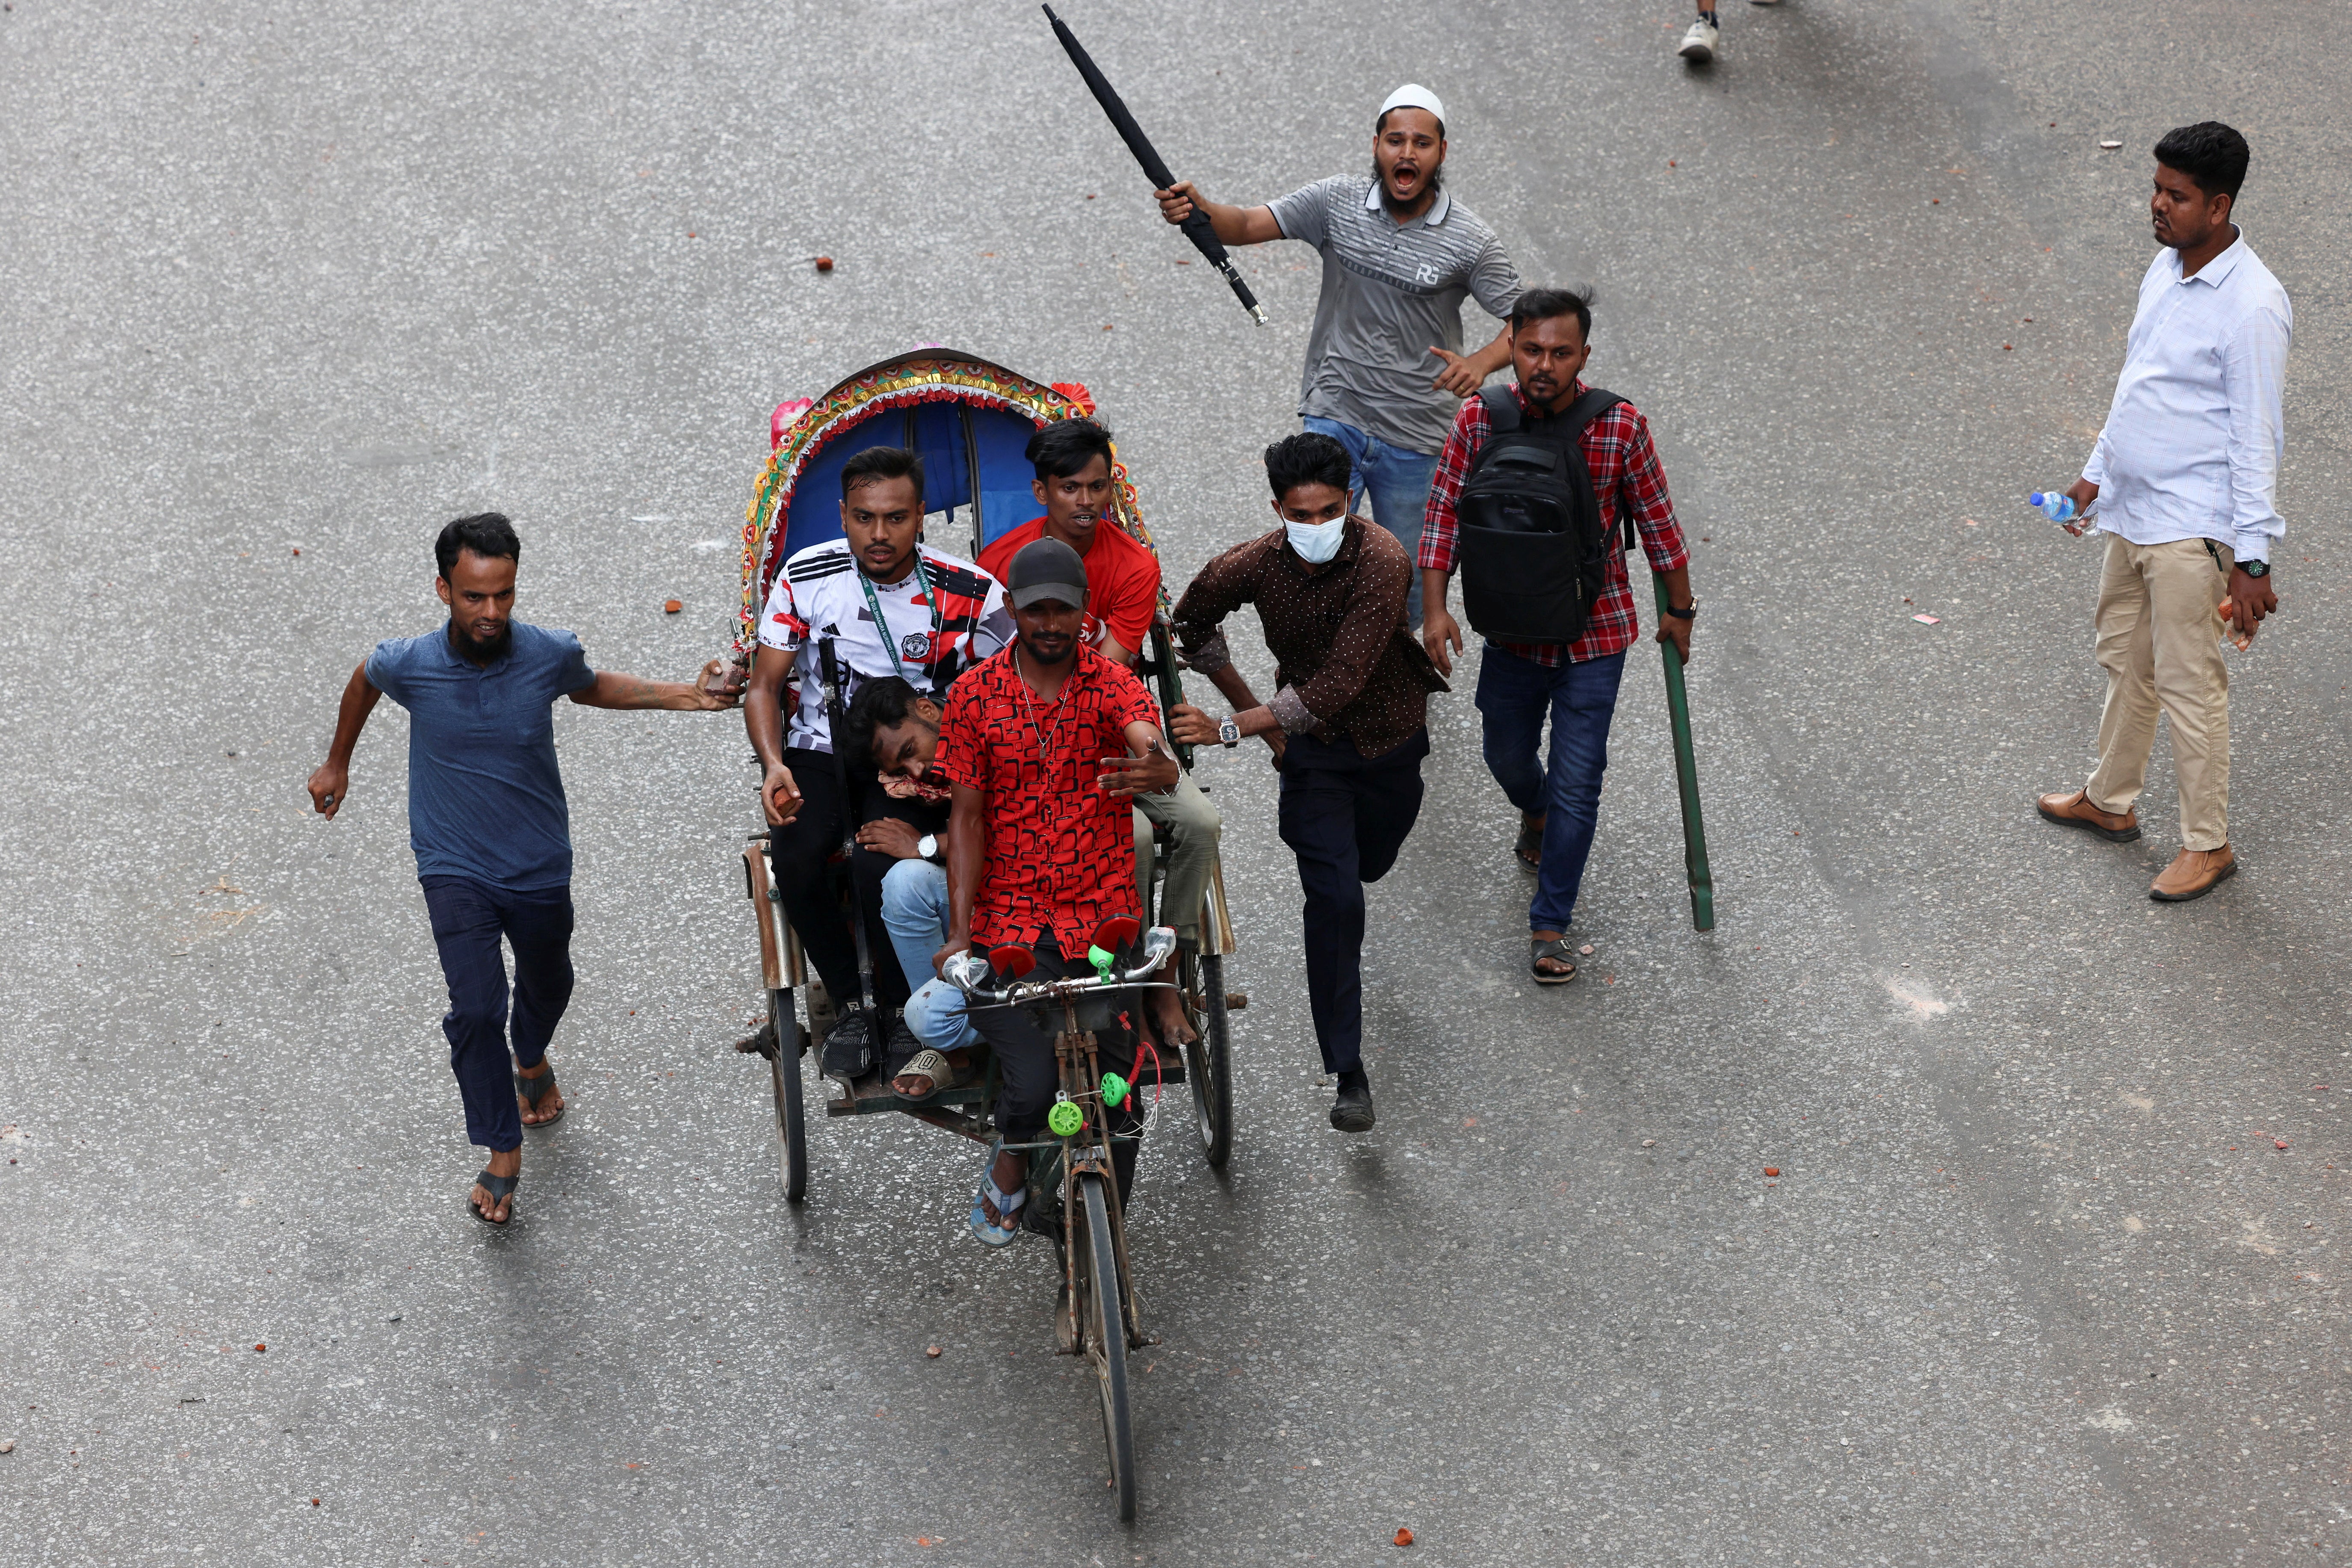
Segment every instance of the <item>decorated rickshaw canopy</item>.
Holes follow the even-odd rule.
[[[736,650],[748,656],[755,643],[757,620],[775,575],[791,553],[840,535],[841,471],[851,457],[875,447],[896,445],[919,454],[925,472],[926,537],[938,548],[969,555],[1041,511],[1031,489],[1034,470],[1023,454],[1034,432],[1051,421],[1094,414],[1093,399],[1081,384],[1041,384],[967,353],[931,347],[899,355],[858,372],[817,399],[779,405],[772,427],[773,451],[755,487],[742,534],[742,595],[736,637]],[[1114,460],[1115,521],[1149,548],[1152,546],[1124,466]]]

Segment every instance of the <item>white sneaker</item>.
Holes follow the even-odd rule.
[[[1694,21],[1684,36],[1678,52],[1683,58],[1694,64],[1706,64],[1717,58],[1720,51],[1720,29],[1704,15]]]

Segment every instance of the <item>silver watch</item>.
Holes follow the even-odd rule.
[[[1243,735],[1236,721],[1229,717],[1221,721],[1218,728],[1218,737],[1221,744],[1228,750],[1236,747]]]
[[[919,858],[927,861],[936,861],[939,858],[940,844],[937,836],[932,834],[925,834],[919,841],[917,846]]]

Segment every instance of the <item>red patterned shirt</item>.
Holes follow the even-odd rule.
[[[1015,668],[1016,644],[968,670],[950,689],[932,774],[982,794],[987,851],[973,905],[971,938],[978,948],[1036,943],[1050,931],[1065,958],[1082,959],[1102,919],[1137,913],[1132,807],[1129,800],[1104,793],[1098,783],[1099,759],[1128,754],[1124,731],[1131,723],[1157,724],[1157,708],[1136,675],[1081,645],[1058,696],[1051,704],[1037,697]]]
[[[1620,403],[1587,425],[1580,440],[1605,527],[1615,533],[1627,515],[1633,520],[1654,573],[1685,566],[1689,557],[1645,420],[1630,403]],[[1492,431],[1484,400],[1475,396],[1463,401],[1433,478],[1417,561],[1420,569],[1452,572],[1457,556],[1459,496],[1475,458]],[[1639,626],[1622,547],[1608,550],[1605,585],[1590,614],[1583,636],[1572,645],[1497,643],[1508,651],[1546,667],[1558,668],[1566,659],[1580,662],[1621,653],[1635,640]],[[1525,410],[1533,408],[1515,384],[1512,390]],[[1587,389],[1580,380],[1575,395]]]

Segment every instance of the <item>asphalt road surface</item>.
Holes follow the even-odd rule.
[[[404,715],[381,710],[334,824],[304,810],[342,679],[373,640],[434,626],[429,539],[449,515],[497,506],[522,531],[522,616],[578,630],[596,665],[680,678],[719,647],[770,406],[920,342],[947,342],[1097,394],[1177,578],[1268,521],[1256,449],[1287,429],[1318,272],[1303,247],[1245,253],[1274,324],[1257,331],[1151,210],[1128,158],[1025,4],[79,6],[15,0],[0,16],[0,874],[7,888],[0,1062],[0,1557],[11,1563],[2259,1563],[2339,1561],[2348,1525],[2347,848],[2346,80],[2331,12],[2298,3],[1726,5],[1726,59],[1701,74],[1670,54],[1686,15],[1655,0],[1381,9],[1297,1],[1066,11],[1185,177],[1253,202],[1363,162],[1372,106],[1408,78],[1449,101],[1453,190],[1501,232],[1526,276],[1599,287],[1593,375],[1650,415],[1696,557],[1696,712],[1721,924],[1691,931],[1654,648],[1631,659],[1571,988],[1528,983],[1509,811],[1482,769],[1467,678],[1434,704],[1428,806],[1373,908],[1368,980],[1379,1129],[1329,1131],[1300,988],[1297,896],[1260,754],[1210,755],[1240,937],[1239,1147],[1219,1180],[1171,1116],[1153,1134],[1130,1235],[1157,1347],[1137,1363],[1143,1516],[1113,1522],[1086,1374],[1051,1353],[1049,1249],[986,1253],[961,1234],[973,1152],[916,1124],[817,1125],[809,1203],[782,1202],[762,1064],[729,1050],[757,995],[736,854],[755,808],[735,717],[559,712],[578,847],[580,988],[555,1048],[572,1110],[528,1143],[518,1224],[480,1226],[404,823]],[[2105,408],[2148,239],[2146,151],[2168,125],[2231,120],[2255,148],[2240,218],[2296,302],[2278,621],[2236,656],[2235,881],[2184,908],[2144,896],[2178,842],[2170,773],[2158,766],[2141,844],[2115,847],[2040,824],[2030,798],[2085,775],[2102,685],[2089,647],[2095,560],[2018,500],[2075,475]]]

